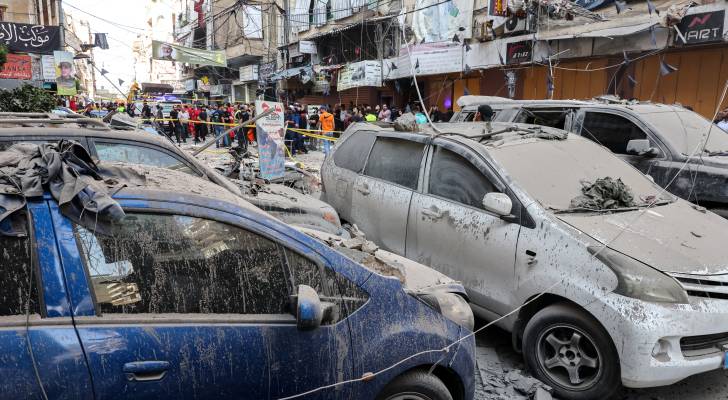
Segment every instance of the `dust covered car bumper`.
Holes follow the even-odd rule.
[[[610,293],[599,302],[595,302],[586,307],[604,326],[611,336],[620,358],[622,383],[627,387],[636,388],[670,385],[693,375],[721,368],[725,365],[725,354],[728,349],[728,301],[724,300],[690,297],[690,304],[652,303],[633,299]]]

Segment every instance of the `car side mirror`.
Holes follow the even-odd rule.
[[[655,157],[660,154],[659,149],[651,146],[648,139],[633,139],[628,142],[626,150],[627,154],[634,155],[649,157]]]
[[[305,285],[299,285],[297,295],[296,317],[298,330],[312,330],[317,328],[324,324],[334,322],[339,320],[339,307],[335,304],[328,302],[322,302],[317,292],[309,286]]]
[[[510,215],[513,207],[511,199],[508,195],[503,193],[492,192],[487,194],[486,194],[482,202],[484,209],[497,215],[503,217]]]

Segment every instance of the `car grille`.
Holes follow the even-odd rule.
[[[692,336],[684,337],[680,339],[681,350],[684,356],[691,357],[709,354],[724,350],[724,346],[728,346],[728,333],[719,333],[710,335]]]
[[[701,297],[706,298],[728,300],[728,274],[718,275],[696,275],[671,273],[670,275],[678,281],[687,292],[689,296]]]

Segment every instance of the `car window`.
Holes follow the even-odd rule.
[[[26,237],[13,237],[0,235],[0,264],[2,271],[0,275],[0,316],[26,315],[28,305],[30,314],[37,314],[39,310],[37,283],[35,279],[31,282],[32,261],[30,239]]]
[[[121,223],[113,227],[109,235],[94,233],[80,226],[75,227],[80,250],[89,273],[99,310],[103,313],[204,313],[227,314],[283,314],[289,312],[289,292],[279,248],[273,241],[237,227],[205,219],[176,215],[130,214]]]
[[[436,145],[430,171],[428,193],[448,199],[466,205],[482,209],[482,201],[487,193],[498,191],[488,178],[463,156]]]
[[[569,110],[563,109],[537,109],[522,108],[513,122],[532,124],[552,127],[560,129],[564,129],[566,120]]]
[[[412,189],[416,189],[418,181],[420,166],[424,151],[424,144],[402,139],[385,137],[378,137],[371,152],[365,168],[364,175],[382,179]]]
[[[585,118],[582,127],[581,135],[586,138],[601,144],[617,154],[627,154],[627,145],[630,140],[647,138],[645,132],[628,119],[618,115],[606,113],[594,112],[586,112]]]
[[[293,251],[284,248],[284,254],[287,265],[290,267],[293,292],[295,292],[299,284],[304,284],[314,288],[319,295],[322,301],[334,302],[340,306],[338,318],[333,321],[334,323],[345,318],[368,301],[368,294],[346,278],[329,268],[324,267]]]
[[[95,141],[95,147],[99,160],[111,162],[121,162],[145,165],[175,170],[197,176],[199,176],[183,162],[162,151],[146,147],[120,143],[106,142]]]
[[[376,138],[374,134],[369,132],[359,131],[354,133],[337,147],[334,153],[334,163],[339,167],[358,173],[362,172],[370,150]]]

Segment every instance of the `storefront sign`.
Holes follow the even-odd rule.
[[[271,76],[275,73],[277,65],[275,61],[264,63],[260,63],[258,69],[258,81],[259,87],[263,88],[267,86],[266,82],[268,81]]]
[[[411,51],[411,60],[415,67],[415,71],[418,76],[431,75],[446,73],[461,72],[463,69],[463,47],[457,44],[445,43],[429,43],[412,46],[405,46],[400,49],[400,55],[397,59],[396,63],[397,69],[391,69],[391,63],[385,62],[384,75],[386,79],[395,79],[403,77],[411,76],[411,67],[409,54]]]
[[[241,82],[258,81],[258,73],[259,65],[247,65],[249,66],[240,67],[239,72],[239,79]]]
[[[195,82],[196,84],[196,80],[194,79],[186,79],[184,83],[184,90],[187,91],[194,91],[196,87]]]
[[[259,163],[260,171],[262,179],[273,179],[283,177],[285,172],[284,133],[284,113],[283,104],[278,102],[258,101],[255,102],[255,109],[258,114],[265,112],[272,108],[274,112],[256,122],[256,134],[258,143]]]
[[[374,87],[378,87],[382,86],[382,69],[380,61],[364,61],[360,62],[349,64],[340,70],[337,83],[337,90],[341,91],[357,87],[363,87],[367,86]]]
[[[686,15],[677,26],[682,35],[679,40],[686,44],[694,44],[718,41],[722,41],[724,24],[725,12],[724,10]]]
[[[210,92],[211,86],[209,83],[204,83],[204,81],[202,80],[197,80],[197,87],[198,91],[205,92]]]
[[[54,55],[56,75],[57,93],[59,95],[68,95],[72,96],[77,94],[75,74],[75,68],[73,60],[73,54],[66,51],[54,51]]]
[[[174,61],[191,64],[227,67],[227,62],[224,50],[207,50],[181,46],[169,43],[157,41],[152,41],[153,59],[160,60]]]
[[[8,22],[0,22],[0,44],[4,44],[11,52],[38,53],[49,53],[54,51],[60,49],[60,28],[56,26],[33,25]]]
[[[507,43],[506,64],[518,64],[526,62],[530,62],[532,58],[532,41],[522,41],[520,42]]]
[[[312,41],[308,41],[302,40],[300,41],[299,42],[299,52],[303,54],[317,54],[317,50],[316,43]]]
[[[51,55],[44,55],[41,57],[42,71],[42,76],[44,81],[52,82],[55,81],[56,74],[55,65],[55,58]]]
[[[30,56],[26,55],[7,54],[7,61],[0,69],[0,78],[5,79],[13,79],[28,80],[32,79],[32,62]]]

